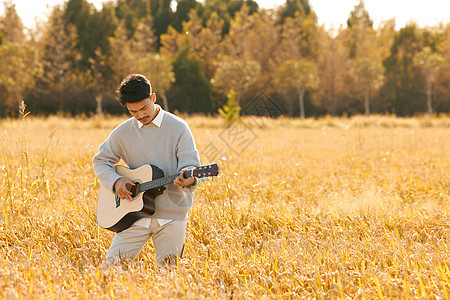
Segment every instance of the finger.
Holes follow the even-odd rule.
[[[132,201],[132,199],[131,195],[128,195],[124,193],[120,193],[122,194],[119,194],[119,197],[124,200]]]
[[[178,186],[181,186],[182,187],[186,185],[186,180],[180,177],[178,177],[174,183]]]
[[[129,185],[133,186],[136,184],[134,182],[128,179],[126,179],[126,184],[131,184]]]
[[[184,173],[189,170],[185,169],[182,169],[180,173],[180,177],[182,180],[186,179],[184,177]]]

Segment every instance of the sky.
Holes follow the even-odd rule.
[[[365,5],[374,23],[375,28],[381,22],[395,17],[397,30],[402,27],[411,20],[417,22],[420,27],[433,26],[442,21],[446,23],[450,22],[450,0],[365,0]],[[308,0],[318,17],[319,26],[324,24],[326,29],[337,28],[341,25],[345,25],[350,12],[360,0]],[[64,3],[64,0],[13,0],[16,6],[16,9],[26,27],[30,28],[34,27],[36,18],[45,20],[45,16],[54,5]],[[286,0],[255,0],[261,7],[268,8],[283,4]],[[100,9],[104,0],[87,0]],[[3,5],[0,3],[0,14],[3,14]]]

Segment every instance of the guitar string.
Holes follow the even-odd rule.
[[[157,187],[172,183],[179,175],[171,175],[166,177],[160,178],[143,183],[140,186],[140,192],[144,191]],[[192,171],[189,171],[187,175],[190,177],[192,173]]]

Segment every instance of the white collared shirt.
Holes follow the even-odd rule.
[[[164,117],[164,110],[157,104],[155,104],[156,109],[158,110],[158,114],[155,117],[151,122],[152,123],[159,128],[161,127],[161,124]],[[139,129],[140,129],[144,126],[146,126],[138,120],[137,120],[139,125]]]

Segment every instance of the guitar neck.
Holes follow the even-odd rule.
[[[155,188],[169,184],[174,182],[179,175],[180,174],[176,174],[172,175],[153,180],[143,183],[140,186],[140,192],[146,191]],[[191,170],[184,172],[184,178],[188,178],[192,176],[192,172]]]

